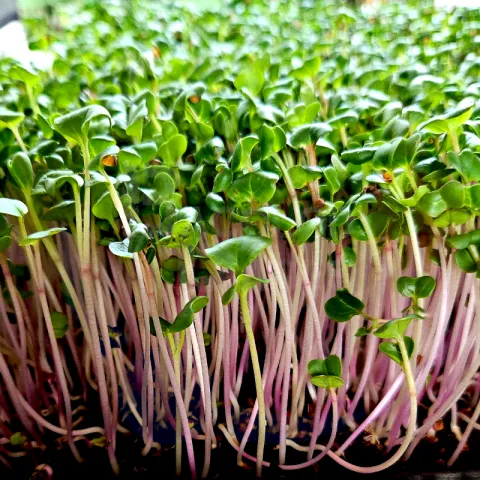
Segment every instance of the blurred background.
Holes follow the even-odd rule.
[[[29,51],[26,36],[22,24],[18,20],[23,14],[34,16],[51,8],[60,3],[66,3],[67,0],[0,0],[0,56],[10,56],[16,58],[22,62],[33,63],[48,61],[42,55],[38,55]],[[460,7],[480,8],[480,0],[435,0],[435,4],[439,7],[449,8]],[[221,6],[222,0],[180,0],[181,3],[187,4],[193,8],[199,9],[206,8],[215,8]],[[344,0],[348,2],[373,6],[391,1],[403,1],[401,0]],[[86,3],[93,0],[82,0]]]
[[[67,0],[0,0],[0,11],[3,15],[6,6],[13,5],[16,1],[18,10],[36,10],[44,7],[47,5],[53,5],[64,2]],[[453,7],[458,6],[465,6],[475,8],[480,8],[480,0],[436,0],[435,3],[439,6]],[[214,6],[220,4],[222,0],[183,0],[182,3],[186,3],[195,4],[195,6],[200,7]],[[356,0],[356,3],[368,3],[366,4],[382,3],[382,0]],[[402,1],[400,0],[388,0],[391,1]]]
[[[65,2],[65,0],[16,0],[21,9],[33,9],[40,8],[48,4],[53,5],[60,2]],[[480,8],[480,0],[436,0],[436,4],[438,5],[450,7],[459,6],[469,6],[474,8],[476,7]],[[205,7],[213,4],[214,5],[221,3],[220,0],[188,0],[182,3],[193,3],[196,5]],[[373,0],[365,0],[358,3],[381,3],[381,2]],[[4,3],[13,2],[13,0],[0,0],[0,6]],[[400,0],[388,0],[391,1],[402,1]]]

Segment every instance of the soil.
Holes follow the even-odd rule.
[[[116,480],[175,479],[175,435],[172,429],[159,430],[155,432],[154,439],[162,444],[160,453],[153,449],[146,457],[141,455],[143,444],[137,422],[120,414],[124,424],[133,434],[118,434],[116,451],[121,470],[120,477],[112,473],[105,448],[95,446],[88,448],[85,442],[78,442],[77,446],[85,460],[83,464],[77,463],[65,443],[59,444],[57,435],[46,433],[43,440],[48,447],[44,453],[37,449],[29,456],[10,460],[13,470],[6,469],[0,462],[0,480],[41,480],[48,477],[41,472],[35,472],[36,465],[47,464],[54,470],[54,480],[83,480],[87,479]],[[451,469],[447,468],[446,463],[459,443],[449,429],[450,420],[448,416],[443,421],[444,428],[438,430],[435,442],[423,439],[407,462],[399,462],[390,469],[368,477],[378,479],[424,480],[463,480],[480,479],[480,431],[474,431],[470,437],[468,446]],[[326,456],[314,467],[286,473],[278,468],[278,452],[274,448],[278,442],[277,435],[269,433],[266,439],[265,460],[271,462],[271,467],[263,469],[263,478],[267,480],[281,479],[292,480],[334,479],[345,480],[366,478],[366,476],[350,472]],[[236,452],[228,443],[221,432],[217,430],[218,447],[213,451],[209,479],[228,480],[255,480],[255,464],[245,459],[245,467],[237,467]],[[381,447],[368,444],[360,437],[346,452],[345,459],[357,465],[369,466],[381,463],[392,453],[385,454]],[[90,392],[84,421],[81,426],[102,425],[96,392]],[[254,383],[250,375],[246,375],[239,399],[241,405],[253,406],[255,393]],[[306,461],[306,454],[287,448],[288,464],[296,464]],[[199,474],[203,463],[203,441],[194,441],[197,470]],[[350,433],[341,422],[333,451],[347,438]],[[250,410],[245,410],[237,427],[237,437],[242,438]],[[182,479],[191,479],[185,451],[183,456]],[[254,456],[256,451],[256,429],[246,450]],[[309,431],[310,418],[304,418],[299,420],[299,430]],[[419,422],[423,423],[427,409],[419,408]],[[318,443],[327,443],[330,431],[326,430]],[[357,423],[364,419],[364,412],[358,412]],[[197,412],[194,407],[191,418],[197,417]],[[172,396],[171,409],[175,410],[175,403]],[[199,391],[195,391],[193,396],[199,398]],[[224,423],[224,418],[219,418],[217,423]],[[59,420],[51,417],[52,424]],[[197,432],[202,429],[196,424]],[[325,424],[330,425],[330,417]]]
[[[81,442],[86,463],[78,464],[73,458],[68,448],[53,445],[45,452],[36,451],[33,457],[24,457],[12,460],[14,468],[10,471],[0,466],[0,479],[5,480],[22,480],[47,478],[41,473],[34,473],[36,465],[46,463],[52,467],[54,472],[54,479],[63,480],[77,480],[89,478],[99,478],[103,480],[125,479],[144,480],[163,478],[174,479],[175,451],[173,446],[163,446],[160,452],[152,451],[146,458],[141,455],[142,443],[135,435],[118,435],[117,456],[121,466],[121,474],[119,478],[112,474],[105,450],[98,447],[86,448],[85,443]],[[370,476],[376,478],[390,478],[418,480],[458,480],[480,479],[480,456],[477,451],[480,444],[480,432],[475,432],[472,436],[469,449],[464,452],[451,470],[446,469],[446,463],[457,442],[452,434],[440,432],[437,443],[422,441],[408,462],[400,462],[389,470]],[[264,469],[264,479],[271,480],[280,478],[291,479],[349,479],[366,478],[361,475],[350,473],[328,458],[324,458],[318,465],[301,471],[283,472],[274,466],[279,453],[267,447],[265,459],[272,462],[272,467]],[[255,467],[253,462],[246,461],[246,467],[241,468],[236,465],[236,453],[219,434],[219,446],[212,453],[211,479],[246,480],[255,479]],[[350,462],[361,465],[373,465],[386,460],[379,448],[360,441],[348,448],[346,457]],[[299,463],[305,461],[305,454],[288,449],[288,463]],[[194,442],[198,468],[202,465],[203,459],[202,442]],[[190,478],[188,467],[185,461],[182,478]],[[253,442],[248,449],[252,453],[256,452]]]

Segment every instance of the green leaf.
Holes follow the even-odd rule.
[[[480,209],[480,184],[476,184],[465,188],[465,205],[472,208],[476,210]]]
[[[338,128],[342,126],[350,125],[354,124],[358,121],[359,117],[357,113],[353,110],[348,110],[341,113],[329,119],[328,123]]]
[[[280,230],[284,231],[288,231],[296,226],[296,222],[289,217],[284,214],[281,210],[275,207],[269,206],[259,208],[258,212],[266,214],[268,222]]]
[[[261,283],[265,284],[270,282],[269,280],[256,277],[244,274],[242,274],[237,277],[235,288],[236,292],[241,296],[247,294],[248,290]]]
[[[415,190],[414,195],[406,199],[402,199],[398,201],[403,205],[407,207],[413,207],[417,206],[418,202],[428,193],[430,192],[430,189],[425,185],[421,185]]]
[[[190,182],[190,188],[194,187],[202,183],[202,178],[204,171],[204,165],[201,165],[195,169],[192,175]]]
[[[451,131],[455,131],[458,127],[464,124],[471,116],[473,111],[474,105],[473,101],[468,100],[462,103],[462,101],[457,108],[451,111],[433,118],[419,125],[418,129],[421,130],[432,133],[437,134],[447,133]]]
[[[65,200],[53,206],[45,212],[42,218],[48,221],[63,221],[66,219],[73,219],[75,216],[75,200]]]
[[[270,238],[259,236],[244,236],[242,237],[237,237],[226,240],[212,247],[205,250],[207,256],[215,263],[219,266],[227,268],[235,272],[237,276],[243,273],[247,266],[248,266],[273,242]]]
[[[0,107],[0,128],[15,128],[23,121],[25,117],[23,113],[19,112],[15,112],[7,109],[3,107]]]
[[[347,267],[352,267],[356,264],[357,258],[355,251],[350,247],[343,247],[342,251],[344,258],[345,263]]]
[[[291,71],[292,76],[300,80],[304,81],[310,78],[314,78],[318,72],[320,68],[322,60],[321,56],[313,56],[313,57],[304,61],[302,66]]]
[[[258,144],[259,140],[257,136],[253,135],[249,135],[242,138],[236,143],[233,153],[231,163],[231,168],[233,172],[245,169],[250,169],[252,165],[251,160],[251,153],[253,148]]]
[[[270,200],[274,194],[276,189],[276,183],[278,179],[277,175],[268,172],[255,171],[246,174],[240,177],[231,184],[227,191],[227,195],[231,198],[232,201],[239,205],[247,203],[258,205],[262,205]]]
[[[289,176],[292,181],[293,185],[295,189],[299,189],[305,186],[309,182],[311,182],[322,177],[324,170],[319,167],[309,167],[301,165],[296,165],[298,166],[291,167],[288,172]]]
[[[308,241],[309,238],[313,235],[315,231],[320,225],[322,221],[319,217],[315,217],[305,222],[296,229],[291,238],[293,243],[296,245],[301,245]]]
[[[464,272],[469,273],[473,273],[477,271],[478,267],[470,252],[466,249],[464,249],[455,251],[455,261],[457,266]]]
[[[37,116],[37,123],[39,127],[42,132],[44,137],[48,139],[52,138],[53,134],[53,129],[50,123],[43,115],[39,113]]]
[[[209,301],[208,297],[203,296],[199,296],[186,303],[182,310],[177,315],[173,323],[166,322],[165,320],[161,319],[162,332],[171,334],[180,332],[190,327],[194,319],[194,315],[202,310],[207,305]]]
[[[379,346],[379,350],[401,366],[403,367],[403,361],[400,349],[398,344],[390,342],[382,342]],[[408,336],[404,336],[403,338],[407,351],[409,359],[413,353],[414,347],[414,343],[412,339]]]
[[[349,320],[356,315],[361,314],[364,308],[363,302],[349,293],[347,289],[343,288],[337,291],[334,297],[330,298],[325,304],[325,312],[329,318],[337,322],[344,322]]]
[[[223,167],[221,171],[215,176],[213,187],[213,193],[219,193],[225,191],[231,184],[233,180],[233,174],[231,170],[227,167]]]
[[[39,240],[55,235],[67,230],[63,227],[50,228],[50,229],[33,233],[24,238],[19,242],[19,246],[25,246],[34,244],[38,242]]]
[[[127,126],[126,131],[127,135],[140,139],[142,138],[143,130],[143,126],[144,120],[148,115],[148,111],[145,100],[143,100],[137,104],[132,104],[129,109],[128,113],[127,122]]]
[[[24,67],[20,65],[15,65],[10,68],[9,72],[9,76],[13,79],[19,80],[21,81],[30,87],[33,87],[39,83],[40,83],[40,76]]]
[[[211,192],[207,195],[207,196],[205,200],[206,204],[210,210],[216,213],[223,214],[227,213],[226,212],[226,205],[224,199],[219,195],[215,193]]]
[[[307,148],[305,147],[310,146],[315,145],[319,138],[324,136],[332,131],[332,129],[330,125],[326,123],[312,123],[296,128],[292,133],[290,139],[290,143],[294,149]]]
[[[148,162],[154,158],[157,152],[157,147],[155,143],[149,140],[148,142],[138,143],[134,145],[123,147],[118,153],[118,160],[121,173],[127,173],[136,172],[141,168],[146,166]],[[111,146],[112,153],[115,153],[116,146]]]
[[[413,314],[404,317],[391,320],[387,322],[373,332],[373,334],[379,338],[386,339],[395,339],[401,337],[405,332],[412,320],[417,319],[421,319],[420,315]]]
[[[171,197],[176,190],[176,186],[175,182],[172,177],[168,174],[164,172],[160,172],[155,176],[153,184],[156,192],[163,198],[167,199]]]
[[[8,169],[13,178],[21,190],[25,191],[29,193],[33,187],[34,175],[31,161],[27,154],[20,152],[15,154],[12,159],[8,163]]]
[[[116,217],[118,217],[118,213],[111,197],[110,193],[107,190],[95,203],[92,208],[92,212],[95,217],[101,219],[106,220],[112,223],[114,222]]]
[[[160,146],[158,153],[159,155],[165,163],[167,165],[171,167],[176,167],[178,162],[186,151],[187,149],[187,140],[185,136],[181,134],[174,135],[167,141]]]
[[[7,235],[3,235],[5,236],[0,237],[0,252],[5,252],[10,246],[12,242],[12,240],[11,236]]]
[[[51,318],[54,331],[56,339],[62,339],[66,334],[69,328],[67,316],[60,312],[55,311],[51,313]]]
[[[311,378],[312,384],[318,387],[330,389],[331,388],[338,388],[344,385],[342,378],[335,376],[325,375],[316,376]]]
[[[14,432],[10,438],[10,442],[12,446],[19,447],[23,446],[27,440],[27,437],[20,432]]]
[[[459,154],[452,151],[448,152],[447,156],[449,164],[459,172],[462,176],[465,182],[477,181],[480,180],[480,160],[477,155],[473,153],[470,149],[465,149]]]
[[[369,224],[373,234],[375,238],[381,237],[385,231],[388,225],[390,218],[386,215],[378,212],[374,212],[367,216],[367,221]],[[348,228],[348,232],[354,239],[362,241],[367,241],[368,239],[366,232],[362,223],[359,219],[355,219],[349,224]]]
[[[5,215],[9,215],[17,217],[21,217],[28,213],[28,209],[26,205],[22,202],[18,200],[6,198],[0,198],[0,213]]]
[[[11,233],[11,227],[8,222],[5,216],[1,214],[0,215],[0,236],[3,236]]]
[[[48,195],[55,197],[62,186],[67,182],[74,186],[82,187],[84,183],[83,178],[79,175],[74,173],[73,171],[64,169],[65,170],[50,170],[40,178],[32,192],[32,195]],[[99,174],[103,180],[103,177],[99,173]]]
[[[461,225],[467,222],[471,217],[471,213],[464,209],[452,209],[445,212],[438,217],[434,219],[433,224],[437,227],[441,228],[445,228],[451,226],[456,226]]]
[[[480,243],[480,229],[478,229],[467,233],[454,235],[455,236],[450,236],[446,239],[446,243],[449,247],[457,249],[463,249],[467,248],[470,244]]]
[[[333,195],[340,190],[341,186],[340,179],[339,181],[338,173],[336,169],[332,167],[327,167],[323,169],[323,173],[329,190],[333,200]]]
[[[135,225],[135,226],[129,238],[128,251],[132,253],[138,252],[144,250],[150,242],[147,226],[143,224],[139,223]]]
[[[464,206],[465,198],[465,191],[464,187],[460,182],[456,181],[450,181],[442,186],[439,191],[446,204],[449,209],[461,208]]]
[[[275,138],[275,134],[273,129],[265,123],[262,127],[260,135],[260,142],[261,158],[264,159],[274,153],[273,146]]]
[[[133,259],[134,254],[131,252],[129,252],[129,243],[128,239],[124,239],[123,241],[119,242],[111,242],[108,246],[111,253],[122,258],[126,258]]]
[[[341,361],[339,357],[335,355],[330,355],[324,359],[317,359],[311,360],[308,364],[308,371],[311,376],[325,375],[329,375],[338,377],[342,377],[342,365]]]
[[[350,163],[354,165],[359,165],[363,164],[372,160],[375,153],[378,147],[361,147],[356,149],[344,150],[341,154],[341,159],[347,163]]]
[[[417,205],[418,208],[424,213],[434,218],[438,217],[448,209],[458,209],[463,207],[465,203],[465,187],[460,182],[452,180],[448,182],[438,190],[427,193],[421,198]]]
[[[416,299],[429,297],[433,292],[436,286],[436,282],[434,278],[430,276],[424,276],[416,278],[404,276],[397,278],[397,289],[401,295],[407,297]]]
[[[77,143],[82,144],[87,140],[91,122],[95,119],[103,117],[107,118],[111,125],[112,120],[108,111],[103,107],[99,105],[90,105],[62,116],[56,117],[54,121],[54,128],[63,136],[68,140]]]
[[[236,284],[233,284],[232,287],[231,287],[225,291],[225,292],[222,296],[222,305],[226,305],[230,304],[233,300],[234,296],[236,292]]]
[[[351,215],[351,205],[347,205],[339,211],[332,222],[330,223],[330,227],[331,229],[337,227],[339,227],[343,225],[347,222]]]
[[[194,228],[191,222],[187,219],[183,219],[178,221],[173,224],[171,232],[171,236],[174,242],[180,245],[184,246],[188,246],[195,247],[199,240],[199,237],[196,233]]]
[[[364,327],[361,327],[356,331],[355,336],[356,337],[361,337],[366,336],[371,333],[372,333],[372,330]]]
[[[248,90],[253,96],[257,96],[261,92],[264,82],[264,65],[262,59],[256,59],[251,61],[248,65],[241,69],[234,81],[235,88],[240,91],[244,89]]]
[[[210,165],[215,165],[218,161],[220,157],[224,152],[225,148],[224,144],[221,138],[217,137],[214,137],[203,145],[198,149],[194,156],[198,165],[203,162]]]

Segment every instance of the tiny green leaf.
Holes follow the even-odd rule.
[[[68,320],[67,316],[60,312],[55,311],[51,313],[51,319],[56,339],[60,339],[64,337],[68,330],[69,325],[68,324]]]
[[[50,229],[33,233],[24,238],[19,242],[19,246],[24,246],[31,245],[36,243],[40,240],[57,234],[61,232],[66,231],[66,228],[62,227],[49,228]]]
[[[388,339],[395,339],[402,336],[405,332],[412,320],[421,319],[420,315],[413,314],[404,317],[391,320],[387,322],[373,332],[373,334],[379,338]]]
[[[233,284],[232,287],[231,287],[225,291],[225,292],[222,296],[222,305],[226,305],[230,304],[233,300],[234,296],[236,292],[236,284]]]
[[[119,257],[132,259],[134,254],[130,252],[129,251],[128,246],[129,248],[129,243],[128,239],[125,239],[121,242],[111,242],[108,246],[111,253]]]
[[[330,355],[324,359],[315,359],[310,361],[308,365],[308,371],[311,376],[326,375],[330,375],[340,377],[342,376],[342,364],[340,358],[336,355]]]
[[[185,136],[181,134],[176,134],[164,143],[161,146],[158,152],[159,155],[165,163],[167,165],[171,167],[176,167],[178,162],[186,151],[187,149],[187,140]]]
[[[187,219],[183,219],[178,221],[173,224],[171,234],[173,241],[181,245],[186,246],[190,246],[194,247],[198,243],[199,239],[191,222]]]
[[[222,214],[226,213],[226,205],[224,199],[218,194],[211,192],[207,195],[207,196],[205,200],[206,204],[210,210],[216,213]]]
[[[186,303],[182,310],[177,315],[173,323],[170,323],[162,319],[161,320],[162,332],[171,334],[180,332],[189,328],[192,324],[194,319],[194,315],[203,309],[207,305],[209,301],[208,297],[202,296],[198,296]],[[155,331],[151,332],[155,336]]]
[[[331,388],[338,388],[344,385],[342,378],[336,376],[328,375],[318,375],[320,376],[315,376],[311,378],[312,384],[318,387],[330,389]]]
[[[26,205],[22,202],[18,200],[6,198],[0,198],[0,213],[5,215],[9,215],[17,217],[21,217],[28,213],[28,209]]]
[[[296,245],[301,245],[305,243],[312,236],[315,231],[321,224],[321,218],[315,217],[301,224],[295,231],[292,235],[292,242]]]
[[[296,128],[293,132],[290,138],[290,143],[294,149],[306,148],[308,146],[315,145],[318,139],[332,131],[332,129],[330,125],[326,123],[312,123]]]
[[[248,290],[261,283],[265,284],[269,282],[267,279],[263,279],[248,275],[242,274],[237,277],[237,281],[235,287],[236,291],[240,296],[246,294]]]
[[[291,218],[287,216],[279,209],[275,207],[269,206],[259,208],[258,212],[266,214],[268,222],[277,228],[283,231],[288,231],[295,227],[296,223]]]
[[[478,268],[476,263],[468,249],[463,249],[455,251],[455,262],[458,267],[464,272],[468,273],[472,273],[476,272]]]
[[[23,121],[25,117],[23,113],[12,111],[0,106],[0,128],[15,128]]]
[[[92,120],[104,117],[111,123],[111,117],[109,112],[103,107],[99,105],[90,105],[54,119],[54,128],[63,136],[70,141],[77,143],[82,144],[87,140],[90,127]]]
[[[136,224],[129,238],[128,251],[131,253],[138,252],[144,250],[147,246],[150,240],[147,227],[143,224]]]
[[[337,291],[334,297],[330,298],[325,304],[325,312],[329,318],[337,322],[344,322],[349,320],[356,315],[361,314],[364,308],[363,302],[349,293],[347,289],[343,288]]]
[[[18,152],[20,153],[15,154],[8,164],[8,169],[13,178],[19,187],[23,190],[27,192],[31,192],[33,186],[34,176],[32,165],[29,156],[22,152]]]
[[[397,278],[397,289],[402,296],[408,297],[416,299],[422,298],[426,298],[432,294],[436,286],[436,283],[434,278],[430,276],[424,276],[416,278],[404,276]]]
[[[236,89],[240,91],[245,88],[247,90],[254,96],[258,95],[262,89],[264,82],[264,67],[262,59],[256,59],[252,62],[251,62],[241,70],[235,79],[234,84]]]
[[[10,438],[10,442],[12,446],[19,447],[23,446],[27,440],[27,438],[23,433],[19,432],[15,432]]]
[[[248,173],[240,177],[231,184],[227,191],[228,196],[238,205],[249,203],[250,204],[262,205],[270,200],[274,194],[276,189],[276,183],[278,179],[277,175],[269,172],[262,172],[258,171]]]
[[[459,154],[452,151],[448,152],[447,156],[449,164],[459,172],[462,176],[465,182],[477,181],[480,180],[480,158],[469,149],[465,149]]]
[[[389,342],[382,342],[379,346],[379,350],[387,355],[391,359],[403,367],[403,361],[400,349],[397,343]],[[403,337],[407,351],[409,358],[410,358],[413,352],[414,348],[414,343],[412,339],[407,336]]]
[[[235,272],[237,276],[243,273],[246,267],[252,263],[272,242],[270,238],[259,236],[245,236],[243,237],[237,237],[226,240],[213,247],[206,249],[206,255],[215,263],[219,266],[225,267]]]
[[[354,165],[360,165],[370,161],[373,157],[378,147],[361,147],[354,149],[346,150],[341,153],[341,159],[347,163],[350,163]]]

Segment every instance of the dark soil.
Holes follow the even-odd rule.
[[[85,442],[78,442],[77,446],[85,460],[83,464],[77,463],[65,443],[59,444],[58,436],[46,433],[43,439],[48,448],[44,453],[36,449],[30,456],[11,460],[14,469],[8,470],[0,462],[0,480],[40,480],[47,477],[41,472],[35,472],[36,465],[47,464],[54,470],[54,480],[154,480],[175,478],[175,435],[172,429],[155,431],[155,440],[162,444],[160,453],[153,449],[147,457],[141,455],[143,444],[137,422],[123,417],[125,426],[135,433],[126,435],[118,433],[116,451],[121,470],[119,478],[112,473],[105,448],[95,446],[88,448]],[[480,479],[480,431],[474,431],[469,440],[469,447],[461,455],[453,467],[448,469],[446,464],[458,443],[448,428],[450,421],[448,415],[444,420],[445,428],[438,431],[436,441],[423,440],[407,462],[399,462],[390,469],[367,477],[376,479],[441,480],[461,480]],[[316,466],[286,473],[278,468],[278,451],[273,450],[277,442],[277,435],[269,433],[266,440],[265,460],[271,462],[271,467],[263,469],[263,478],[267,480],[284,479],[306,480],[313,479],[334,480],[366,479],[365,475],[355,474],[345,469],[326,456]],[[254,463],[245,459],[246,467],[237,467],[236,452],[228,443],[221,432],[217,430],[218,447],[213,451],[209,479],[230,480],[252,480],[256,479]],[[356,465],[370,466],[382,463],[393,453],[385,454],[381,447],[364,442],[361,438],[346,450],[345,459]],[[90,392],[87,404],[86,419],[81,426],[102,424],[95,392]],[[240,404],[253,406],[255,389],[253,379],[247,374],[239,399]],[[287,448],[288,464],[306,462],[306,454]],[[203,465],[203,441],[194,441],[197,470],[199,474]],[[334,450],[347,438],[350,433],[341,423]],[[243,413],[236,437],[242,438],[244,428],[248,420],[249,409]],[[251,434],[251,441],[246,452],[256,455],[256,429]],[[182,480],[191,478],[184,450]],[[304,418],[299,421],[299,429],[309,431],[310,419]],[[424,421],[426,409],[419,408],[419,424]],[[319,443],[327,443],[330,431],[325,431],[326,438],[320,438]],[[364,412],[359,412],[357,422],[364,418]],[[196,417],[198,405],[193,410],[192,418]],[[170,407],[175,410],[174,398]],[[199,398],[199,392],[194,392],[194,397]],[[224,419],[220,417],[218,423],[224,423]],[[59,419],[51,418],[54,424]],[[197,431],[202,429],[196,424]],[[330,423],[327,417],[326,426]]]
[[[162,446],[162,451],[157,454],[154,450],[146,457],[141,456],[142,443],[134,436],[118,435],[117,456],[121,466],[121,474],[119,478],[112,474],[105,450],[98,447],[84,448],[82,452],[86,460],[84,464],[78,464],[65,446],[58,448],[53,445],[45,452],[36,451],[34,457],[22,457],[13,461],[14,468],[10,471],[0,466],[0,479],[5,480],[21,480],[46,478],[40,473],[34,473],[36,465],[46,463],[53,468],[54,478],[59,480],[112,479],[175,479],[175,448]],[[456,444],[455,438],[450,434],[441,432],[437,443],[422,442],[408,462],[398,464],[386,471],[370,476],[377,478],[391,478],[419,480],[428,479],[480,479],[480,456],[478,452],[480,437],[478,433],[472,436],[469,449],[462,454],[453,469],[448,470],[445,465]],[[264,469],[264,478],[270,480],[281,478],[290,479],[343,479],[365,478],[365,476],[350,473],[326,457],[316,466],[296,472],[284,472],[275,467],[277,452],[267,448],[266,459],[272,461],[272,467]],[[210,479],[246,480],[255,478],[255,469],[253,463],[247,461],[248,468],[241,468],[236,465],[236,453],[224,439],[219,436],[219,447],[213,451]],[[347,450],[346,458],[351,462],[361,465],[372,465],[382,462],[385,458],[378,448],[362,442],[358,442]],[[307,455],[289,449],[288,454],[289,463],[304,462]],[[202,464],[202,442],[195,442],[198,469]],[[183,478],[190,478],[188,466],[185,462]],[[248,450],[254,453],[256,445],[252,444]]]

